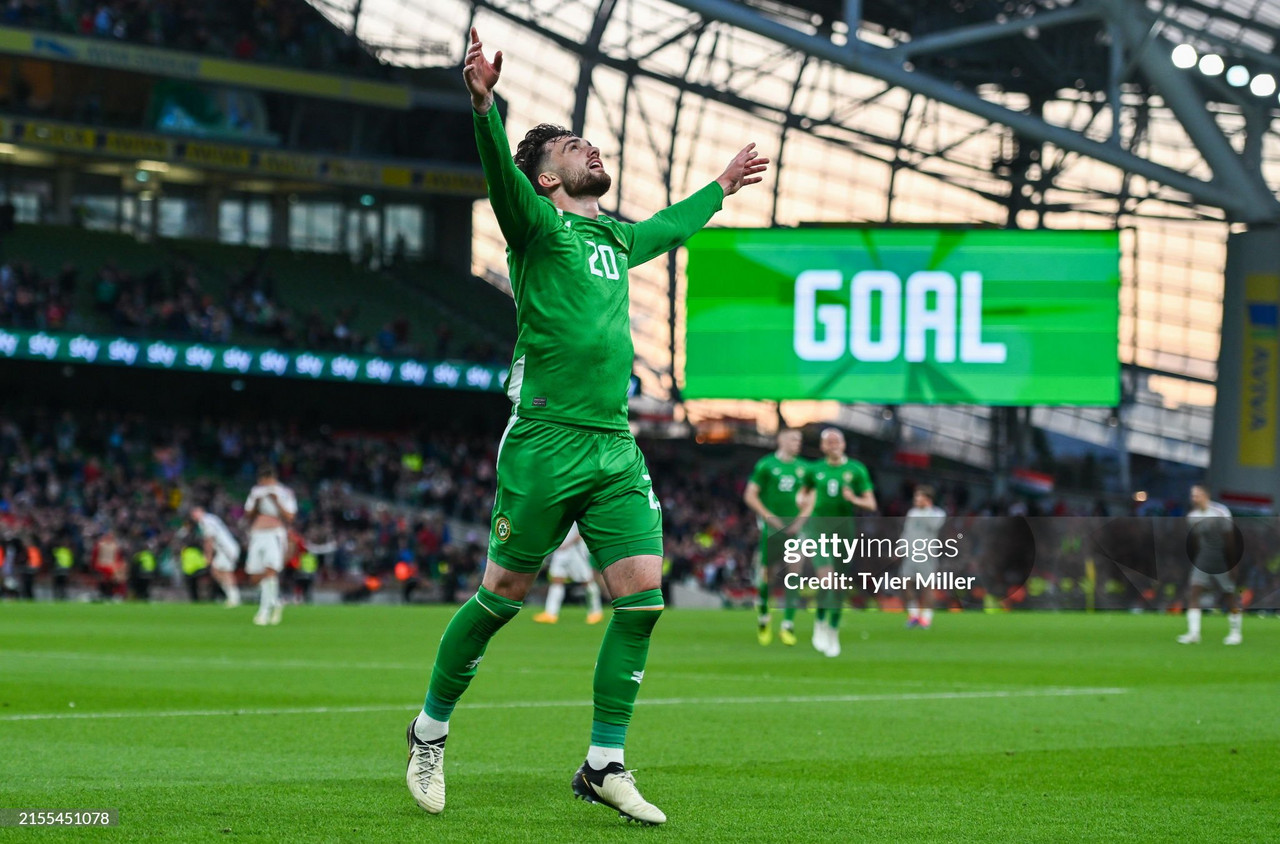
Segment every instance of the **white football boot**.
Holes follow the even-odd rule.
[[[621,763],[612,762],[603,769],[597,770],[584,762],[572,778],[572,790],[576,797],[591,803],[599,803],[617,811],[622,818],[645,825],[659,825],[668,819],[660,809],[645,800],[638,790],[632,772],[625,769]]]
[[[445,784],[443,770],[444,746],[448,735],[433,741],[425,741],[417,737],[414,728],[416,716],[407,729],[408,756],[406,778],[408,788],[416,803],[428,813],[439,814],[445,806]]]

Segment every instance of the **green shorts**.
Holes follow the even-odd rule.
[[[642,455],[631,433],[623,431],[602,431],[513,417],[499,446],[497,462],[497,489],[493,508],[488,557],[510,571],[534,573],[561,543],[575,520],[598,570],[628,556],[662,554],[662,514]]]
[[[787,540],[797,538],[783,530],[777,532],[759,519],[760,536],[758,554],[758,563],[761,567],[770,568],[783,565]],[[784,518],[784,521],[790,522],[791,518]]]

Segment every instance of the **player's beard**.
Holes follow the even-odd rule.
[[[603,169],[597,170],[582,168],[564,176],[564,188],[567,195],[574,198],[587,197],[601,198],[610,189],[612,181],[610,176]]]

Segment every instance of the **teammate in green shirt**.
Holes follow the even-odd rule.
[[[854,517],[858,508],[873,512],[878,508],[868,469],[861,462],[847,458],[845,434],[834,427],[822,431],[820,444],[824,459],[811,464],[802,484],[800,507],[800,523],[807,527],[809,536],[816,539],[820,533],[837,533],[850,541],[856,536]],[[831,658],[839,655],[841,651],[838,634],[843,602],[843,590],[831,589],[820,592],[813,637],[813,647]],[[815,573],[820,577],[833,572],[841,561],[831,558],[819,558],[814,561]]]
[[[802,441],[801,431],[787,428],[778,434],[776,451],[762,458],[756,463],[744,492],[744,502],[758,516],[760,532],[758,642],[766,646],[773,640],[769,607],[769,595],[773,577],[781,565],[783,546],[786,537],[795,535],[799,527],[796,518],[799,513],[798,496],[801,484],[806,474],[806,463],[799,458]],[[787,646],[795,645],[794,620],[796,609],[795,590],[785,589],[784,618],[780,631],[780,640]]]
[[[623,763],[623,746],[647,658],[650,634],[661,612],[662,516],[645,463],[628,428],[626,395],[633,361],[627,270],[681,245],[719,210],[725,197],[760,181],[768,163],[749,146],[737,154],[720,176],[683,201],[635,225],[601,215],[598,201],[612,185],[597,148],[564,128],[541,123],[519,143],[514,160],[492,96],[502,68],[501,51],[489,62],[473,27],[463,74],[474,108],[474,126],[491,205],[508,246],[508,262],[517,311],[518,337],[506,389],[514,410],[498,448],[497,481],[487,564],[480,589],[455,613],[440,642],[423,710],[408,727],[407,785],[417,804],[435,814],[444,808],[443,752],[452,710],[474,676],[491,636],[515,616],[545,557],[560,545],[575,520],[612,596],[614,612],[600,648],[594,676],[594,713],[587,759],[571,779],[574,796],[611,807],[627,818],[649,824],[664,823],[666,816],[642,797]]]

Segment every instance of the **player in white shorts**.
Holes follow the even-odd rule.
[[[557,623],[568,582],[585,584],[588,602],[587,624],[594,625],[603,619],[600,590],[590,560],[590,554],[575,522],[562,544],[549,558],[548,574],[551,582],[544,611],[533,618],[536,623]]]
[[[1215,587],[1221,595],[1227,607],[1229,632],[1222,642],[1226,645],[1240,645],[1242,641],[1242,607],[1230,571],[1239,557],[1234,552],[1236,539],[1230,510],[1219,502],[1212,501],[1206,488],[1198,483],[1189,490],[1192,508],[1187,514],[1187,519],[1194,542],[1196,553],[1191,570],[1187,611],[1188,630],[1176,640],[1182,644],[1199,644],[1201,634],[1201,598],[1205,588]]]
[[[230,608],[239,606],[241,602],[240,590],[236,582],[235,573],[241,550],[239,543],[223,521],[218,516],[197,505],[190,510],[190,517],[198,529],[203,540],[203,550],[214,579],[221,587],[226,597],[226,606]]]
[[[279,592],[279,575],[284,567],[288,548],[288,528],[296,516],[297,508],[296,498],[289,488],[279,483],[272,468],[265,465],[259,472],[257,485],[250,491],[245,507],[250,526],[246,571],[252,583],[260,584],[260,607],[253,620],[256,625],[277,624],[281,621],[283,607]]]
[[[928,552],[928,543],[936,539],[947,518],[946,512],[934,504],[934,489],[926,485],[918,485],[914,491],[912,508],[907,512],[901,538],[907,542],[908,555],[902,563],[901,574],[906,580],[904,587],[907,596],[908,628],[930,629],[932,623],[933,609],[933,595],[932,590],[918,586],[918,580],[937,573],[939,565],[937,556]]]

